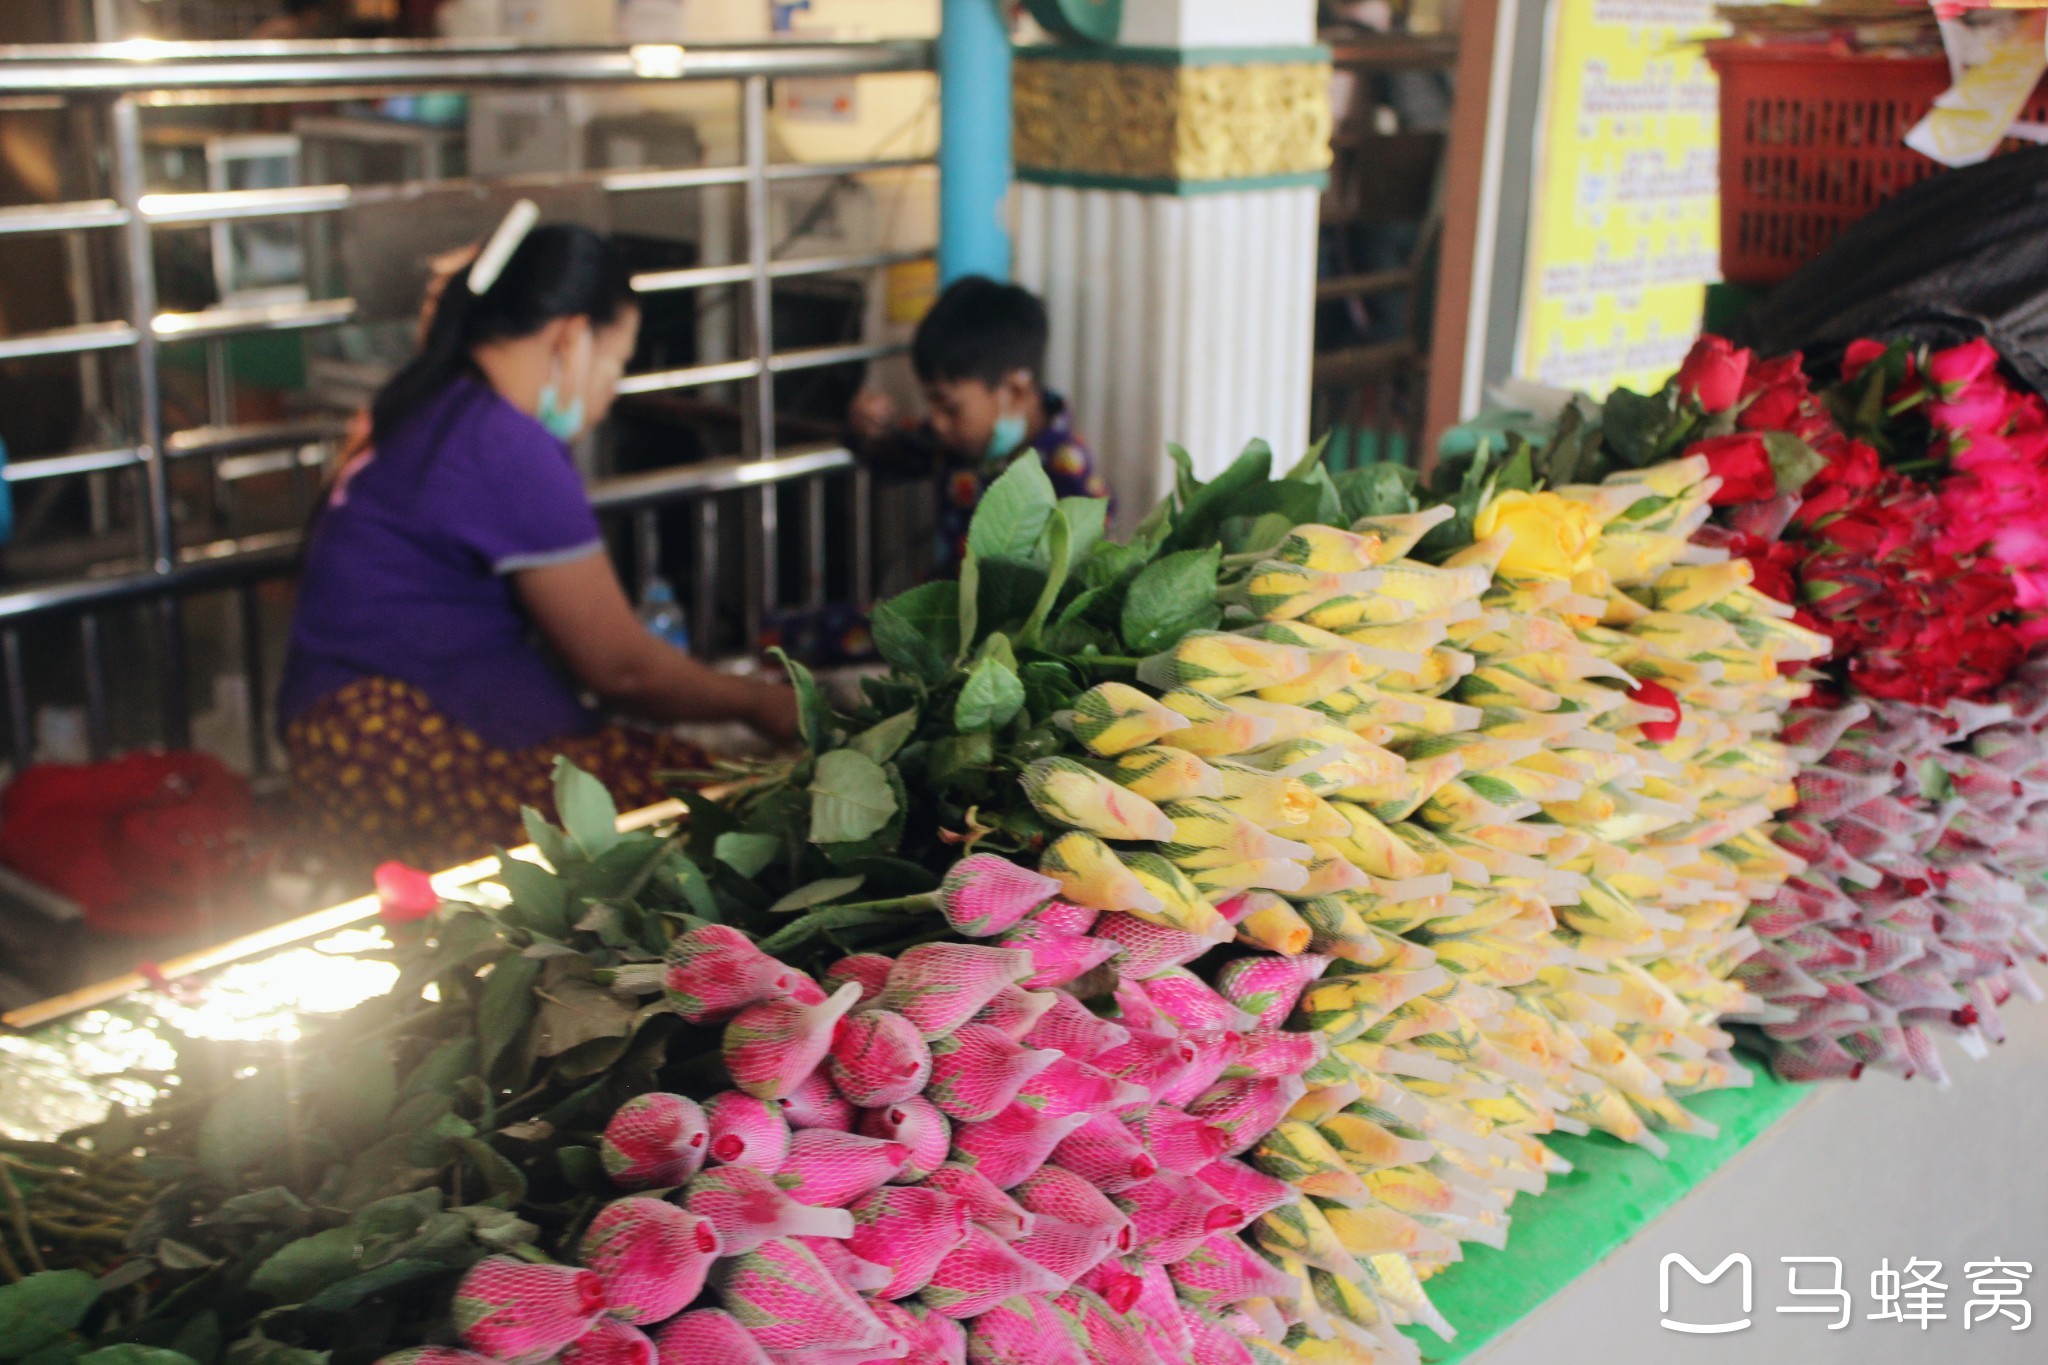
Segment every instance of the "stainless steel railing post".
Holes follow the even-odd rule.
[[[773,459],[776,443],[772,280],[770,270],[772,251],[767,136],[770,85],[764,75],[749,75],[742,84],[743,162],[747,173],[745,211],[749,273],[749,341],[753,363],[758,367],[742,406],[745,417],[746,457],[757,460]],[[778,492],[772,487],[762,487],[758,494],[758,546],[749,546],[753,582],[745,615],[746,647],[751,649],[760,637],[763,623],[779,604]]]

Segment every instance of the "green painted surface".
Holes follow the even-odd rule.
[[[1817,1091],[1775,1080],[1762,1060],[1744,1056],[1758,1080],[1753,1089],[1721,1092],[1688,1100],[1687,1107],[1720,1127],[1713,1140],[1672,1134],[1666,1160],[1604,1136],[1552,1138],[1551,1146],[1575,1166],[1573,1173],[1553,1180],[1544,1195],[1516,1199],[1507,1250],[1468,1246],[1465,1260],[1426,1283],[1432,1300],[1458,1333],[1448,1345],[1427,1329],[1408,1329],[1422,1347],[1423,1361],[1437,1365],[1466,1360],[1636,1235],[1776,1122]]]

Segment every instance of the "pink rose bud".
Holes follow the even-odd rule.
[[[829,1069],[822,1066],[800,1082],[794,1090],[778,1099],[776,1105],[792,1130],[825,1128],[840,1131],[851,1131],[857,1119],[857,1109],[840,1094],[830,1077]]]
[[[717,1231],[725,1256],[739,1256],[773,1238],[796,1236],[845,1238],[851,1234],[853,1219],[845,1210],[811,1207],[791,1197],[773,1177],[747,1166],[709,1168],[693,1180],[682,1197],[688,1210],[709,1220]]]
[[[1178,1032],[1178,1027],[1172,1018],[1163,1013],[1137,981],[1119,977],[1113,993],[1117,1019],[1135,1034],[1164,1036]]]
[[[1162,1360],[1184,1362],[1192,1356],[1194,1345],[1188,1330],[1180,1316],[1178,1299],[1163,1265],[1132,1262],[1144,1286],[1131,1314],[1144,1326],[1150,1341]]]
[[[1257,1359],[1240,1338],[1221,1322],[1197,1308],[1183,1304],[1180,1308],[1180,1316],[1191,1336],[1192,1348],[1187,1358],[1189,1365],[1258,1365]]]
[[[825,1129],[799,1131],[794,1137],[790,1155],[777,1178],[795,1198],[815,1207],[839,1208],[888,1182],[909,1159],[910,1149],[899,1142]]]
[[[1323,1059],[1327,1052],[1327,1036],[1318,1032],[1294,1032],[1275,1029],[1255,1029],[1240,1035],[1227,1074],[1234,1076],[1278,1077],[1303,1075]]]
[[[973,1021],[996,1029],[1015,1041],[1025,1038],[1054,1004],[1055,994],[1045,991],[1028,991],[1018,985],[1004,987],[975,1017]]]
[[[886,1348],[893,1336],[854,1293],[834,1278],[809,1251],[791,1239],[770,1240],[734,1259],[722,1262],[715,1277],[725,1307],[769,1352],[780,1353],[818,1348],[853,1350]]]
[[[909,949],[896,961],[880,1004],[908,1017],[929,1040],[945,1036],[969,1021],[1007,985],[1019,984],[1033,969],[1029,954],[981,945],[942,943],[925,943]]]
[[[1112,1259],[1100,1264],[1082,1276],[1077,1286],[1100,1297],[1111,1310],[1120,1316],[1129,1314],[1144,1294],[1145,1281],[1123,1261]]]
[[[930,1100],[920,1095],[883,1108],[866,1111],[861,1117],[859,1131],[866,1136],[885,1139],[903,1145],[910,1155],[891,1183],[913,1184],[925,1178],[945,1162],[951,1151],[952,1124]]]
[[[968,1332],[969,1360],[975,1365],[1092,1365],[1078,1333],[1046,1296],[1035,1294],[1011,1298],[994,1305],[973,1320]]]
[[[1229,1231],[1237,1231],[1271,1211],[1293,1203],[1298,1193],[1284,1181],[1256,1170],[1240,1161],[1226,1158],[1215,1161],[1195,1172],[1196,1179],[1209,1186],[1226,1202],[1245,1211],[1244,1223]]]
[[[715,1309],[700,1309],[683,1314],[658,1329],[653,1336],[661,1365],[764,1365],[775,1365],[774,1361],[740,1322],[725,1311]]]
[[[530,1263],[507,1256],[492,1256],[471,1267],[459,1285],[451,1308],[455,1325],[465,1344],[508,1365],[539,1365],[584,1335],[603,1313],[606,1305],[602,1280],[590,1270],[566,1266]]]
[[[1096,937],[1116,943],[1119,952],[1111,961],[1119,973],[1128,978],[1143,979],[1194,960],[1218,945],[1216,940],[1179,929],[1160,925],[1125,914],[1111,914],[1096,926]]]
[[[1059,1061],[1025,1083],[1018,1093],[1017,1102],[1032,1107],[1048,1117],[1105,1112],[1122,1112],[1151,1102],[1151,1095],[1141,1087],[1111,1077],[1095,1068],[1063,1054]]]
[[[1147,1340],[1141,1326],[1116,1309],[1098,1293],[1078,1285],[1054,1297],[1053,1302],[1079,1331],[1087,1358],[1095,1365],[1163,1365]],[[1117,1269],[1130,1283],[1133,1300],[1142,1282]]]
[[[601,1279],[609,1312],[624,1322],[639,1325],[662,1322],[680,1312],[701,1293],[709,1268],[723,1250],[716,1229],[708,1219],[657,1198],[635,1197],[617,1200],[601,1209],[582,1236],[579,1261]]]
[[[879,1009],[853,1013],[838,1027],[827,1066],[837,1090],[853,1105],[868,1108],[890,1104],[922,1092],[931,1075],[932,1052],[918,1029],[902,1015]]]
[[[426,1346],[394,1352],[380,1358],[375,1365],[494,1365],[489,1357],[452,1347]]]
[[[1093,908],[1081,906],[1055,898],[1039,908],[1031,917],[1030,922],[1041,925],[1051,932],[1072,935],[1085,935],[1099,921],[1102,912]]]
[[[1060,1166],[1047,1165],[1020,1184],[1013,1193],[1021,1205],[1034,1214],[1066,1222],[1085,1224],[1097,1223],[1111,1226],[1128,1225],[1128,1220],[1114,1202],[1092,1184],[1077,1174]]]
[[[675,1094],[648,1093],[625,1102],[607,1125],[600,1146],[600,1156],[609,1177],[621,1188],[632,1190],[672,1187],[685,1183],[703,1166],[710,1145],[707,1114],[694,1100]]]
[[[1090,1064],[1110,1075],[1137,1084],[1156,1095],[1202,1061],[1203,1052],[1199,1045],[1189,1039],[1163,1034],[1133,1033],[1127,1042],[1092,1058]]]
[[[888,1266],[862,1258],[844,1241],[836,1239],[798,1237],[793,1240],[808,1250],[831,1275],[844,1286],[862,1295],[870,1295],[889,1285],[894,1275]]]
[[[716,1164],[745,1165],[770,1173],[780,1169],[787,1156],[791,1139],[791,1129],[779,1106],[736,1091],[724,1091],[704,1103],[709,1131],[708,1160]]]
[[[864,992],[858,1008],[865,1009],[885,990],[888,975],[894,964],[894,960],[881,954],[863,953],[846,957],[833,964],[824,974],[823,985],[827,991],[834,991],[849,981],[858,983]]]
[[[670,945],[665,983],[669,998],[679,1014],[692,1023],[716,1023],[730,1018],[745,1007],[766,1000],[785,999],[801,1005],[822,1002],[823,994],[807,975],[767,955],[744,933],[723,925],[705,925],[681,935]]]
[[[1225,1030],[1206,1030],[1183,1034],[1179,1040],[1194,1050],[1194,1059],[1176,1073],[1162,1079],[1155,1092],[1158,1101],[1184,1107],[1211,1087],[1229,1070],[1242,1048],[1241,1034]]]
[[[966,1329],[953,1319],[930,1311],[922,1305],[876,1300],[870,1302],[870,1310],[896,1334],[909,1344],[902,1365],[968,1365]]]
[[[1085,1115],[1049,1116],[1022,1103],[1014,1103],[985,1122],[960,1124],[954,1130],[954,1156],[969,1164],[1000,1188],[1008,1188],[1029,1177],[1047,1161],[1058,1145],[1089,1120]]]
[[[939,1313],[961,1320],[976,1318],[1004,1300],[1025,1293],[1054,1293],[1068,1287],[1049,1271],[1017,1254],[1011,1247],[978,1226],[971,1228],[962,1243],[943,1258],[922,1293],[923,1302]]]
[[[1022,1086],[1061,1058],[1056,1051],[1026,1049],[1001,1032],[986,1025],[967,1023],[932,1044],[933,1073],[926,1095],[949,1117],[961,1122],[987,1121],[1013,1102]]]
[[[604,1316],[586,1333],[562,1352],[559,1358],[563,1365],[655,1365],[659,1355],[656,1346],[640,1329],[611,1316]]]
[[[1184,1301],[1213,1309],[1251,1298],[1290,1299],[1300,1295],[1301,1283],[1256,1253],[1232,1233],[1217,1232],[1205,1237],[1187,1257],[1169,1266],[1168,1271]]]
[[[1189,1106],[1189,1112],[1231,1135],[1228,1154],[1235,1155],[1249,1149],[1258,1139],[1272,1130],[1307,1091],[1307,1084],[1298,1076],[1227,1080],[1209,1090]]]
[[[966,1209],[971,1222],[985,1229],[1001,1240],[1010,1241],[1029,1234],[1035,1224],[1035,1218],[1002,1189],[974,1168],[961,1163],[949,1162],[934,1171],[924,1184],[959,1199]]]
[[[1230,1141],[1228,1134],[1173,1106],[1161,1104],[1123,1121],[1133,1136],[1155,1159],[1164,1171],[1193,1172],[1224,1155]]]
[[[925,1187],[888,1187],[868,1194],[850,1206],[856,1226],[846,1245],[854,1255],[891,1268],[891,1279],[874,1292],[887,1299],[904,1299],[922,1290],[943,1257],[963,1241],[971,1224],[965,1203],[948,1193]]]
[[[1118,1241],[1129,1242],[1135,1238],[1127,1221],[1119,1219],[1117,1224],[1071,1223],[1041,1217],[1032,1235],[1011,1244],[1018,1254],[1051,1271],[1069,1285],[1104,1259],[1119,1252]]]
[[[1030,953],[1034,968],[1021,984],[1032,989],[1049,989],[1070,983],[1103,965],[1115,955],[1117,946],[1102,939],[1057,930],[1034,918],[1026,921],[1003,934],[997,941],[999,947]]]
[[[1159,1169],[1157,1161],[1146,1151],[1124,1124],[1109,1114],[1090,1115],[1086,1123],[1060,1142],[1053,1152],[1052,1160],[1108,1193],[1118,1193],[1153,1176]]]
[[[1130,1031],[1121,1025],[1098,1017],[1076,998],[1063,992],[1055,992],[1056,999],[1052,1007],[1023,1041],[1029,1046],[1059,1051],[1076,1060],[1100,1067],[1099,1056],[1130,1041]]]
[[[429,874],[396,861],[388,861],[376,867],[373,878],[379,905],[378,919],[386,925],[414,923],[430,918],[438,910],[441,900]]]
[[[1292,957],[1265,955],[1243,957],[1229,962],[1217,974],[1217,989],[1227,1000],[1252,1014],[1257,1028],[1274,1029],[1284,1026],[1306,987],[1321,977],[1333,959],[1320,954],[1304,954]]]
[[[963,859],[947,873],[939,893],[941,909],[955,932],[971,938],[991,937],[1012,927],[1059,892],[1060,884],[1052,879],[1027,870],[994,855],[976,854]]]
[[[724,1029],[723,1058],[737,1088],[757,1098],[772,1101],[790,1095],[825,1062],[838,1023],[856,1005],[861,990],[850,982],[821,1004],[801,1005],[781,998],[748,1005]]]
[[[1242,1208],[1224,1200],[1213,1188],[1198,1180],[1164,1169],[1150,1179],[1133,1186],[1116,1197],[1118,1204],[1131,1219],[1137,1236],[1136,1256],[1149,1264],[1167,1265],[1185,1258],[1209,1235],[1235,1226],[1242,1218]]]
[[[1228,1001],[1205,982],[1183,967],[1172,967],[1141,982],[1140,986],[1155,1008],[1185,1030],[1240,1030],[1254,1026],[1257,1018]]]

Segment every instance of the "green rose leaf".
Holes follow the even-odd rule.
[[[849,739],[847,747],[866,756],[878,763],[885,763],[892,759],[914,735],[920,718],[920,713],[913,709],[889,718]]]
[[[558,939],[566,935],[570,926],[568,915],[568,886],[561,878],[531,862],[516,858],[501,850],[499,854],[500,871],[498,879],[511,895],[513,904],[521,913],[519,920],[525,927]]]
[[[1037,641],[1069,578],[1072,562],[1073,533],[1063,503],[1049,523],[1047,537],[1049,571],[1030,613],[1019,635],[1019,643],[1029,645]]]
[[[992,736],[984,730],[947,737],[933,744],[926,775],[932,784],[943,787],[962,775],[987,768],[993,761],[994,754]]]
[[[616,806],[603,784],[559,755],[554,766],[554,789],[558,814],[572,841],[585,857],[594,860],[610,850],[618,841]]]
[[[571,858],[572,850],[564,832],[551,825],[534,807],[521,806],[521,819],[529,839],[551,868],[559,872]]]
[[[870,625],[877,648],[887,662],[930,683],[939,681],[961,649],[960,610],[960,586],[953,581],[924,584],[876,606]]]
[[[1058,500],[1056,513],[1066,524],[1068,530],[1070,563],[1078,565],[1086,561],[1106,534],[1109,506],[1108,499],[1069,497]]]
[[[780,647],[768,651],[783,667],[797,696],[799,731],[807,750],[814,755],[822,751],[831,733],[831,711],[812,673],[806,666],[793,660]]]
[[[770,914],[789,913],[837,900],[860,889],[866,879],[860,874],[816,881],[789,893],[768,908]]]
[[[1796,493],[1826,467],[1826,461],[1803,440],[1789,432],[1769,432],[1764,438],[1779,494]]]
[[[568,975],[546,983],[537,993],[541,1003],[537,1014],[535,1051],[542,1057],[554,1057],[598,1038],[624,1037],[633,1028],[636,1006],[593,982]]]
[[[14,1359],[55,1343],[78,1326],[101,1293],[92,1275],[74,1269],[32,1274],[15,1283],[0,1288],[0,1358]]]
[[[368,1145],[383,1134],[384,1125],[396,1101],[398,1081],[394,1065],[386,1048],[374,1043],[348,1049],[332,1060],[317,1100],[317,1111],[335,1140],[345,1148],[353,1149]]]
[[[989,656],[977,663],[961,691],[955,710],[955,726],[963,733],[999,728],[1009,722],[1023,706],[1026,698],[1023,683],[1014,670],[999,659]]]
[[[486,1070],[492,1070],[496,1063],[517,1040],[535,1013],[536,1001],[531,989],[542,971],[543,963],[517,956],[499,959],[484,981],[478,1004],[477,1027],[483,1050],[482,1063]]]
[[[882,766],[864,754],[851,750],[839,750],[819,758],[810,791],[812,797],[810,838],[813,843],[830,844],[863,841],[883,829],[898,810],[898,802]]]
[[[355,1229],[344,1227],[331,1229],[283,1246],[255,1269],[249,1280],[250,1289],[267,1294],[283,1305],[300,1304],[329,1285],[345,1280],[358,1272],[359,1235]]]
[[[1219,545],[1173,553],[1148,566],[1133,583],[1125,600],[1121,626],[1123,642],[1136,654],[1149,655],[1171,647],[1190,631],[1214,628],[1222,619],[1216,600],[1221,554]]]
[[[258,1331],[231,1344],[225,1354],[226,1365],[326,1365],[331,1353],[306,1350],[268,1339]]]
[[[120,1344],[93,1351],[78,1358],[79,1365],[198,1365],[191,1357],[177,1351],[132,1344]]]
[[[277,1076],[259,1075],[235,1083],[214,1102],[201,1125],[197,1141],[197,1158],[205,1174],[222,1184],[234,1184],[246,1172],[285,1148],[289,1137],[288,1109],[279,1102]]]
[[[1059,499],[1035,452],[1020,457],[987,489],[977,507],[968,534],[968,551],[979,557],[1033,558]]]
[[[693,861],[687,858],[677,859],[673,871],[682,895],[696,916],[714,923],[721,922],[722,917],[715,895],[703,870]]]
[[[1379,462],[1344,471],[1335,477],[1346,521],[1351,522],[1368,517],[1406,514],[1418,509],[1414,495],[1416,476],[1412,468],[1390,462]]]
[[[750,880],[756,877],[773,862],[783,849],[783,840],[771,835],[748,833],[729,833],[718,836],[713,856],[744,878]]]

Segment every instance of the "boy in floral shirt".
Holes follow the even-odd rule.
[[[1065,401],[1040,384],[1049,338],[1044,304],[1026,289],[976,276],[960,279],[943,293],[916,331],[911,355],[930,410],[924,426],[905,430],[887,396],[868,391],[856,400],[851,417],[854,450],[869,466],[907,477],[937,474],[941,483],[937,569],[949,575],[959,571],[972,514],[988,486],[1019,456],[1036,451],[1059,496],[1108,497],[1110,492],[1086,446],[1076,437]]]

